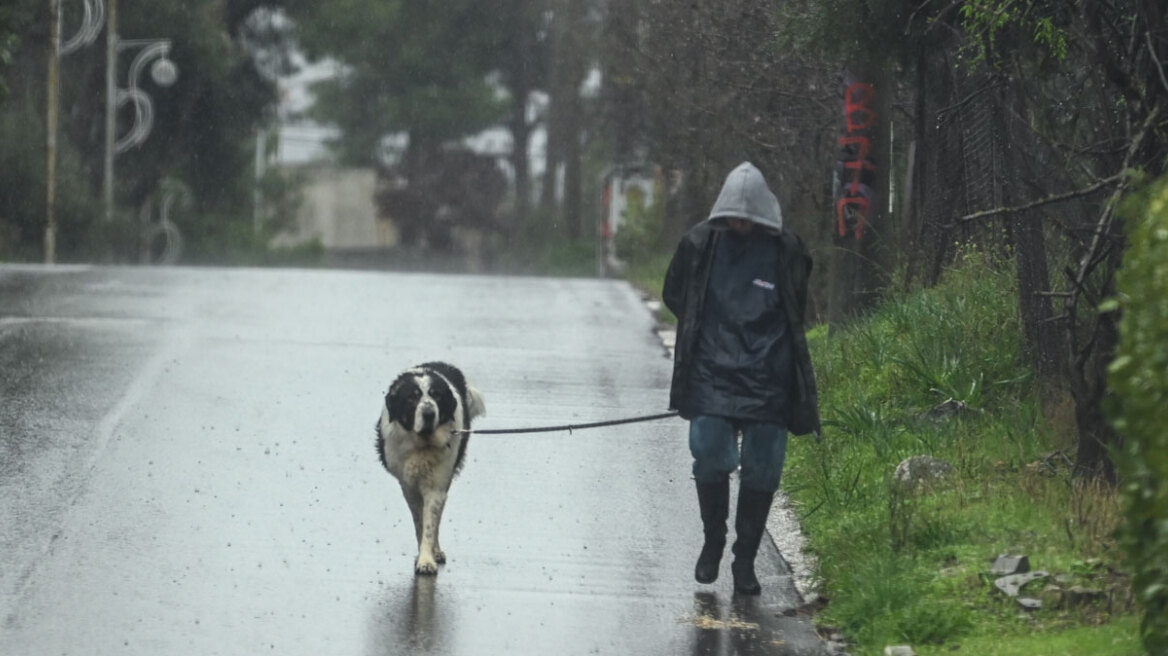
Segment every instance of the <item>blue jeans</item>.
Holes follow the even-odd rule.
[[[703,484],[720,482],[741,465],[740,481],[742,486],[758,492],[773,493],[778,490],[784,464],[788,437],[787,429],[779,424],[729,419],[717,416],[701,415],[693,418],[690,423],[689,442],[691,453],[694,457],[693,472],[696,482]],[[740,453],[736,435],[739,429],[742,433],[742,444]]]

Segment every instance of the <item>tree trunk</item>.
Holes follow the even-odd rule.
[[[867,310],[876,302],[885,283],[885,274],[880,263],[883,258],[882,234],[887,217],[889,168],[888,139],[890,85],[885,84],[882,73],[870,67],[857,66],[844,75],[844,131],[839,140],[842,158],[838,173],[832,258],[830,271],[828,321],[834,329]]]
[[[1099,478],[1112,483],[1116,482],[1116,470],[1111,454],[1111,449],[1118,449],[1121,444],[1120,436],[1112,427],[1104,414],[1103,399],[1107,389],[1107,369],[1114,356],[1118,342],[1117,317],[1116,313],[1103,313],[1097,319],[1097,334],[1091,353],[1076,371],[1072,372],[1072,393],[1075,401],[1078,436],[1078,447],[1076,461],[1076,475]]]
[[[543,216],[550,217],[556,214],[559,206],[557,174],[562,158],[564,135],[564,119],[562,107],[564,92],[562,59],[565,55],[565,38],[567,14],[564,0],[550,0],[552,16],[549,28],[549,56],[547,77],[548,107],[544,123],[546,137],[545,162],[539,206]]]
[[[582,205],[582,165],[581,138],[579,120],[579,97],[573,93],[572,117],[568,122],[564,153],[564,187],[563,218],[569,239],[578,240],[583,237]]]
[[[1050,283],[1044,234],[1040,217],[1030,213],[1017,213],[1013,219],[1011,228],[1015,249],[1015,257],[1018,281],[1019,307],[1024,339],[1023,344],[1024,355],[1032,364],[1041,378],[1047,380],[1053,379],[1060,371],[1059,347],[1060,339],[1053,318],[1053,310],[1051,300],[1047,293],[1051,288]]]
[[[922,277],[929,258],[921,253],[925,245],[924,232],[925,201],[928,177],[928,171],[925,162],[929,144],[927,116],[928,107],[927,96],[929,88],[928,62],[925,49],[919,48],[915,64],[916,82],[914,93],[913,131],[906,173],[906,183],[903,192],[905,201],[901,222],[901,253],[905,255],[905,286],[911,288],[914,279],[918,274]]]
[[[550,215],[554,214],[564,224],[565,234],[569,239],[576,240],[581,238],[583,230],[581,219],[581,101],[579,90],[587,69],[584,57],[586,28],[583,24],[587,4],[578,0],[557,0],[553,5],[551,36],[551,57],[549,77],[549,107],[547,125],[548,146],[547,163],[541,196],[541,207]],[[562,197],[558,197],[561,169],[563,178]]]
[[[676,247],[678,240],[692,227],[707,217],[716,194],[715,184],[721,185],[722,178],[730,172],[729,168],[712,173],[710,169],[713,164],[709,159],[703,138],[711,138],[708,120],[699,110],[705,85],[710,85],[707,73],[706,50],[699,47],[688,47],[678,52],[677,56],[688,76],[681,83],[674,109],[675,119],[670,125],[673,135],[669,150],[675,159],[664,163],[666,168],[678,168],[684,176],[680,197],[675,205],[679,211],[665,214],[661,247],[668,250]],[[692,32],[700,34],[699,18],[692,18]]]
[[[530,141],[530,126],[527,116],[528,98],[531,90],[526,68],[526,62],[521,48],[514,58],[511,79],[512,106],[509,127],[512,137],[512,150],[510,158],[514,173],[515,197],[514,201],[513,226],[524,226],[528,219],[530,204],[530,170],[528,154]],[[522,37],[519,41],[523,42],[526,38]]]
[[[1041,213],[1036,211],[1014,213],[1010,218],[1008,226],[1017,274],[1020,317],[1023,331],[1023,354],[1044,382],[1054,382],[1061,370],[1060,336],[1054,317],[1052,301],[1048,293],[1051,289],[1046,242]],[[1029,137],[1027,126],[1020,125],[1010,116],[1026,116],[1025,106],[1015,106],[1013,113],[1005,111],[1005,103],[1010,102],[1021,105],[1025,96],[1022,89],[1016,86],[1009,96],[1002,92],[994,94],[996,123],[1000,126],[997,137],[1004,160],[1000,205],[1007,206],[1020,205],[1024,199],[1017,193],[1018,185],[1011,182],[1032,173],[1026,169],[1018,149],[1027,147]]]

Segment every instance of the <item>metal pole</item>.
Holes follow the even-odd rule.
[[[114,210],[114,154],[116,134],[116,115],[117,105],[116,100],[117,60],[117,0],[108,0],[106,46],[106,114],[103,188],[104,216],[106,223],[112,222]]]
[[[255,160],[255,178],[253,192],[253,228],[256,235],[261,233],[263,218],[263,197],[261,185],[265,173],[267,134],[266,126],[262,126],[257,129]]]
[[[47,265],[56,262],[56,233],[57,227],[55,191],[56,181],[57,140],[59,109],[59,76],[60,10],[60,0],[50,0],[50,12],[48,78],[46,125],[46,156],[47,160],[46,179],[46,226],[44,240],[44,260]]]

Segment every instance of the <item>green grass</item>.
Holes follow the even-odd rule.
[[[1035,378],[1023,359],[1012,265],[994,266],[972,256],[933,289],[896,295],[863,320],[833,332],[818,326],[808,332],[817,374],[825,430],[822,443],[804,437],[791,442],[783,485],[802,517],[809,544],[818,561],[822,592],[830,601],[817,621],[840,628],[857,656],[882,653],[887,644],[911,644],[920,654],[1085,654],[1116,656],[1140,653],[1127,577],[1121,572],[1113,537],[1121,515],[1115,490],[1076,483],[1066,465],[1075,434],[1069,402],[1042,401]],[[993,588],[989,570],[992,559],[1002,553],[1025,553],[1035,570],[1046,570],[1052,577],[1025,587],[1025,594],[1040,597],[1046,605],[1039,611],[1024,611]],[[952,463],[954,472],[946,481],[908,493],[895,486],[892,474],[901,459],[926,454]],[[1059,605],[1058,591],[1074,585],[1102,589],[1104,599],[1073,607]],[[658,292],[664,264],[648,262],[633,282]]]
[[[1012,634],[992,633],[969,636],[955,652],[950,646],[924,647],[916,650],[920,656],[934,656],[958,654],[975,654],[979,656],[1097,656],[1101,654],[1113,656],[1139,656],[1144,653],[1138,638],[1138,622],[1133,616],[1124,616],[1102,626],[1079,626],[1061,630],[1032,632],[1028,630]]]
[[[593,276],[596,272],[596,245],[589,241],[582,241],[551,244],[535,258],[535,270],[542,275],[563,276],[568,277]]]
[[[888,643],[985,653],[965,642],[1017,632],[1040,644],[1084,623],[1099,624],[1131,613],[1124,595],[1125,581],[1114,571],[1112,533],[1119,520],[1119,506],[1112,489],[1082,486],[1073,480],[1058,449],[1069,444],[1068,426],[1049,420],[1041,408],[1033,376],[1023,362],[1012,269],[974,259],[949,273],[941,286],[890,300],[866,319],[831,335],[819,330],[812,339],[825,427],[823,443],[798,439],[792,446],[785,486],[802,513],[811,546],[818,556],[825,594],[832,600],[821,620],[841,627],[859,654],[878,654]],[[1037,612],[1024,612],[994,589],[988,571],[993,556],[1009,552],[1026,553],[1034,568],[1059,575],[1061,588],[1075,584],[1107,590],[1112,599],[1074,608],[1058,608],[1056,589],[1045,590],[1046,580],[1025,589],[1047,604]],[[922,492],[899,492],[891,475],[902,458],[927,454],[950,462],[956,470],[950,479]],[[1130,654],[1130,645],[1096,654]]]
[[[650,294],[660,298],[665,276],[665,272],[672,257],[673,253],[662,253],[631,261],[624,272],[624,277],[636,287],[645,291]],[[668,310],[663,308],[658,314],[658,320],[671,325],[676,325],[676,318]]]

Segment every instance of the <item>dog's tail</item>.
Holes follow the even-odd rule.
[[[474,418],[486,414],[486,407],[484,398],[480,392],[472,386],[467,386],[467,408],[469,417]]]

